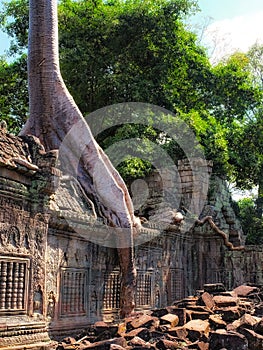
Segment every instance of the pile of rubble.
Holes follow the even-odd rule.
[[[198,291],[199,295],[186,298],[171,306],[142,313],[136,313],[122,323],[114,325],[98,322],[85,333],[76,338],[66,338],[57,346],[57,350],[87,349],[92,350],[117,350],[130,349],[143,350],[168,349],[172,350],[179,349],[218,350],[263,350],[263,344],[263,298],[263,292],[259,287],[242,285],[228,293],[222,284],[206,284],[203,291]]]

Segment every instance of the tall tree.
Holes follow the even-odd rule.
[[[59,149],[62,145],[65,159],[61,159],[65,166],[64,170],[76,177],[87,194],[94,202],[99,212],[104,218],[109,226],[120,228],[117,244],[122,275],[121,292],[121,316],[127,316],[132,312],[134,305],[135,270],[133,256],[133,245],[134,221],[133,206],[126,187],[122,179],[95,140],[88,126],[65,85],[60,73],[58,47],[57,0],[30,0],[29,50],[28,55],[29,110],[29,118],[20,135],[32,134],[38,137],[47,150]],[[69,138],[69,142],[65,143],[65,138]]]

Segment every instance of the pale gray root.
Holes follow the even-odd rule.
[[[135,221],[133,211],[133,206],[127,189],[122,179],[94,138],[89,127],[68,91],[61,76],[59,67],[58,48],[57,0],[30,0],[29,54],[28,59],[29,107],[30,117],[20,134],[25,135],[31,134],[39,138],[46,151],[61,148],[61,152],[67,157],[62,159],[63,168],[67,173],[76,177],[86,193],[94,202],[99,213],[101,212],[108,226],[129,230],[128,241],[127,234],[124,235],[126,240],[124,243],[121,236],[118,251],[122,276],[121,299],[121,313],[123,317],[127,316],[133,311],[134,305],[135,271],[133,253],[133,234]],[[69,139],[66,143],[64,138]]]

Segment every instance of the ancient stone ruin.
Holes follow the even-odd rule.
[[[82,330],[97,322],[120,323],[119,313],[120,273],[118,255],[115,248],[102,245],[107,238],[107,232],[94,211],[94,205],[83,193],[75,179],[64,176],[58,168],[58,151],[45,152],[38,139],[32,136],[17,137],[7,133],[3,123],[0,129],[0,320],[0,349],[39,349],[50,348],[53,340],[60,341],[64,336],[80,334]],[[203,289],[203,285],[222,283],[228,291],[240,285],[249,283],[263,285],[262,269],[263,257],[262,247],[243,246],[245,238],[234,214],[225,182],[213,176],[211,164],[206,168],[210,176],[209,193],[199,220],[195,220],[189,229],[185,229],[185,221],[165,217],[167,212],[177,208],[167,208],[161,198],[164,187],[167,192],[174,184],[168,169],[161,179],[158,173],[153,173],[147,180],[149,192],[146,204],[137,210],[137,214],[146,216],[139,234],[135,239],[135,258],[137,273],[136,302],[135,312],[146,312],[150,310],[164,308]],[[198,206],[198,196],[193,190],[191,169],[187,159],[178,163],[182,208],[186,207],[190,199]],[[148,221],[149,215],[157,220]],[[133,326],[130,330],[139,329]]]

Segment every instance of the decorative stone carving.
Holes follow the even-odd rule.
[[[55,311],[56,299],[53,291],[50,291],[48,295],[47,308],[47,317],[50,317],[48,318],[53,319],[55,315]]]
[[[43,314],[43,293],[40,285],[38,285],[36,290],[34,291],[33,304],[33,312],[39,314]]]

